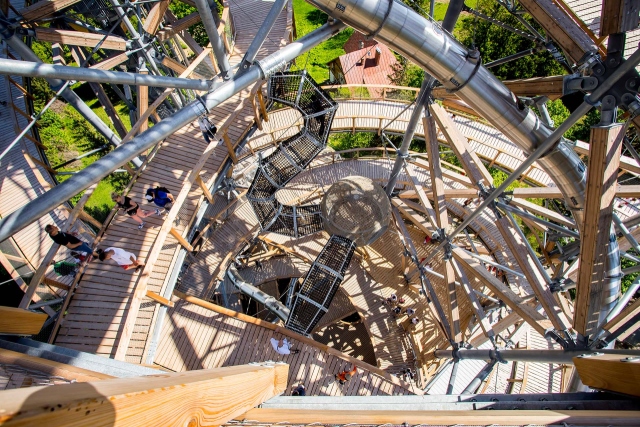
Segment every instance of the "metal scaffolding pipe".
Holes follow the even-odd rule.
[[[461,393],[463,395],[475,394],[477,390],[485,379],[488,377],[498,360],[491,360],[491,362],[486,365],[478,374],[467,386]]]
[[[0,241],[4,240],[103,178],[119,167],[173,134],[177,130],[191,123],[205,112],[201,102],[195,100],[182,109],[121,146],[39,197],[0,220]],[[345,27],[343,23],[335,22],[327,24],[286,46],[279,51],[259,61],[246,73],[223,84],[217,89],[203,97],[208,109],[214,108],[235,94],[247,88],[252,84],[271,75],[285,64],[333,35]]]
[[[448,395],[454,394],[453,393],[453,391],[457,374],[459,364],[459,360],[454,360],[446,393]]]
[[[244,280],[239,274],[236,267],[232,263],[226,274],[229,279],[239,291],[264,305],[264,307],[276,315],[277,317],[286,322],[290,313],[290,309],[288,308],[274,297],[266,293]]]
[[[275,0],[269,12],[247,50],[240,64],[238,73],[243,73],[254,61],[259,50],[267,38],[277,19],[281,13],[288,0]]]
[[[579,239],[579,233],[573,231],[561,226],[539,218],[536,216],[530,213],[502,202],[496,202],[497,206],[504,209],[509,212],[515,213],[517,215],[531,220],[537,222],[550,228],[560,233],[573,238]]]
[[[139,86],[151,86],[167,88],[186,89],[201,91],[208,91],[211,87],[213,81],[205,80],[188,79],[127,72],[112,71],[41,63],[7,59],[0,59],[0,74],[15,75],[30,77],[41,77],[47,79],[57,79],[104,83],[125,84]]]
[[[461,349],[457,350],[436,350],[434,354],[436,358],[443,359],[476,360],[494,360],[500,362],[518,361],[527,362],[542,363],[573,364],[573,358],[584,355],[594,354],[594,352],[586,349],[578,350],[508,350],[486,349]],[[624,350],[602,349],[598,353],[632,356],[636,356],[640,355],[640,350]]]
[[[217,26],[213,17],[211,9],[207,0],[194,0],[195,5],[198,10],[200,16],[206,32],[209,38],[212,49],[217,63],[221,73],[222,78],[227,79],[230,66],[228,59],[225,52],[225,48],[217,30]]]

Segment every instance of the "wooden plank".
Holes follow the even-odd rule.
[[[65,30],[50,28],[37,27],[35,30],[36,38],[40,41],[44,41],[69,45],[95,47],[98,43],[104,39],[100,48],[114,50],[125,51],[127,40],[117,36],[105,36],[101,34],[97,34],[85,32]]]
[[[147,297],[165,306],[170,307],[174,307],[174,302],[171,301],[151,291],[147,291],[145,295]]]
[[[76,3],[81,0],[45,0],[33,4],[19,11],[20,15],[27,21],[33,21],[44,18]]]
[[[519,267],[525,275],[528,282],[552,323],[557,330],[562,331],[570,329],[570,323],[557,303],[548,287],[544,277],[532,257],[525,243],[506,217],[501,217],[496,220],[496,225],[505,242],[506,242]]]
[[[475,185],[480,182],[484,182],[484,185],[489,186],[493,185],[493,178],[475,152],[471,148],[466,137],[460,132],[449,116],[449,114],[444,108],[434,102],[430,105],[430,109],[441,131],[452,149],[462,164],[472,183]]]
[[[623,326],[632,320],[640,311],[640,299],[636,299],[632,304],[628,306],[624,309],[616,316],[606,324],[604,325],[603,329],[609,333],[613,333],[617,332]],[[623,340],[631,333],[637,329],[637,325],[634,327],[628,328],[628,332],[618,338]]]
[[[623,362],[624,355],[603,354],[590,357],[574,357],[573,362],[582,382],[591,388],[640,397],[640,363],[634,362]]]
[[[632,173],[636,175],[640,175],[640,165],[633,158],[626,156],[620,156],[620,162],[619,167],[624,170]],[[575,144],[574,149],[578,154],[588,156],[590,151],[590,144],[579,140],[577,140]]]
[[[559,76],[537,77],[523,79],[503,81],[502,83],[517,96],[532,97],[540,95],[544,95],[553,100],[563,96],[563,80],[564,76],[560,75]],[[445,87],[441,86],[433,89],[432,93],[434,97],[438,99],[455,98],[455,93],[448,92]]]
[[[158,41],[166,41],[171,37],[195,24],[200,22],[201,18],[198,12],[195,12],[182,18],[174,22],[170,25],[166,27],[162,30],[158,31],[156,36]]]
[[[591,132],[591,143],[587,173],[587,179],[584,220],[580,242],[580,252],[578,278],[576,289],[574,320],[574,330],[583,335],[588,335],[597,327],[598,313],[593,307],[601,307],[608,295],[604,295],[605,264],[610,236],[614,198],[620,160],[620,155],[625,127],[619,123],[608,127],[592,127]]]
[[[467,266],[473,274],[482,284],[486,286],[511,309],[516,312],[539,333],[544,336],[546,331],[552,324],[547,320],[534,309],[528,305],[507,286],[491,274],[474,258],[467,254],[459,248],[455,248],[452,252],[455,259],[463,266]]]
[[[355,410],[351,408],[330,411],[320,410],[299,409],[295,410],[275,408],[259,408],[250,410],[236,420],[249,419],[262,426],[268,423],[277,424],[284,420],[294,424],[306,425],[318,423],[325,425],[339,424],[370,425],[397,425],[405,423],[409,425],[503,425],[564,425],[562,424],[591,425],[636,426],[640,411],[617,411],[571,410],[562,411],[546,410],[493,410],[489,411],[467,410],[401,411],[377,410]]]
[[[67,384],[64,393],[42,393],[40,387],[3,391],[3,412],[0,421],[8,421],[7,425],[46,425],[50,427],[74,425],[104,426],[117,424],[121,426],[160,425],[182,426],[195,423],[199,425],[219,425],[242,413],[283,392],[287,386],[288,364],[282,364],[240,366],[130,378],[117,378],[87,383]]]
[[[93,69],[97,69],[108,70],[128,60],[129,58],[129,53],[121,53],[112,56],[101,61],[89,67],[89,68]]]
[[[196,182],[203,192],[203,194],[210,204],[213,204],[213,197],[206,185],[206,184],[202,179],[200,175],[199,174],[196,178]]]
[[[605,37],[617,33],[623,33],[634,30],[638,27],[638,21],[640,10],[640,2],[633,0],[602,0],[601,18],[600,25],[600,37]]]
[[[178,74],[182,74],[187,68],[187,66],[185,66],[179,62],[167,56],[165,56],[162,61],[162,64],[168,68],[178,73]],[[193,72],[192,77],[196,79],[200,79],[205,80],[205,78],[197,73]]]
[[[169,231],[169,232],[187,251],[191,252],[193,251],[193,247],[187,242],[178,230],[177,230],[173,227],[171,227]]]
[[[522,208],[526,211],[533,214],[539,215],[547,219],[558,223],[565,226],[573,229],[577,228],[575,222],[570,218],[564,216],[552,210],[538,205],[529,201],[521,199],[513,199],[508,203]]]
[[[139,114],[148,110],[149,104],[149,87],[144,85],[139,85],[137,88],[138,93],[137,100],[137,110]],[[148,120],[141,118],[138,132],[141,133],[148,129]],[[145,68],[138,71],[141,74],[148,74],[148,72]]]
[[[7,364],[17,365],[27,369],[40,371],[54,376],[58,376],[78,382],[83,382],[100,380],[113,378],[112,376],[66,364],[37,357],[5,349],[0,349],[0,363]]]
[[[161,0],[153,6],[148,15],[144,23],[143,30],[152,35],[156,33],[159,27],[162,22],[164,15],[169,5],[169,0]]]
[[[0,333],[10,334],[31,335],[39,333],[44,323],[48,317],[46,313],[35,313],[19,308],[0,306]]]

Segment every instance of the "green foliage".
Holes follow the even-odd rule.
[[[201,21],[189,27],[188,31],[196,42],[201,46],[207,46],[209,43],[209,38]],[[179,20],[193,13],[197,12],[197,9],[181,1],[176,1],[171,3],[170,1],[169,8]],[[219,12],[221,15],[221,7],[219,7]]]
[[[600,121],[600,112],[596,109],[592,109],[587,115],[582,118],[563,135],[568,139],[574,141],[576,140],[589,141],[590,135],[590,128]],[[557,125],[565,121],[570,115],[569,110],[564,106],[560,100],[547,102],[547,108],[552,119],[556,125]]]
[[[377,134],[371,133],[358,132],[354,134],[348,133],[340,133],[330,134],[328,145],[336,151],[340,151],[358,148],[366,148],[377,147],[381,145],[381,141]],[[353,156],[348,154],[344,157],[351,157]]]
[[[484,64],[537,46],[534,42],[491,23],[472,16],[467,15],[460,18],[454,33],[458,39],[467,46],[474,46],[479,49]],[[492,68],[492,72],[499,78],[504,80],[525,78],[537,76],[545,76],[565,74],[564,68],[552,58],[552,56],[545,50],[542,52],[532,55]],[[502,6],[494,0],[478,0],[468,3],[470,7],[476,8],[476,4],[480,11],[502,22],[519,29],[525,30],[524,26]],[[522,15],[539,33],[544,34],[542,29],[529,15]]]
[[[389,77],[392,83],[399,86],[420,87],[424,77],[424,72],[421,68],[414,64],[409,62],[407,59],[397,54],[398,63],[392,66],[393,72]]]
[[[327,64],[345,53],[343,45],[353,33],[353,29],[347,28],[323,43],[310,50],[308,54],[304,54],[297,58],[295,64],[290,68],[293,70],[301,70],[306,68],[311,76],[319,83],[325,82],[329,77],[329,69]],[[324,24],[327,20],[327,15],[307,3],[303,0],[293,0],[295,24],[298,39]]]
[[[424,16],[427,16],[430,10],[430,6],[431,0],[403,0],[404,3],[418,13]],[[442,21],[446,13],[448,6],[448,2],[436,2],[434,9],[434,13],[433,17],[435,21]]]

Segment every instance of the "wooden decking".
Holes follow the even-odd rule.
[[[351,367],[347,357],[338,357],[337,352],[329,353],[325,346],[288,338],[300,353],[288,355],[280,355],[273,350],[270,341],[272,337],[277,339],[285,337],[274,330],[221,314],[184,301],[176,301],[176,306],[168,311],[155,361],[157,365],[169,370],[178,371],[238,365],[269,360],[286,362],[290,365],[288,385],[303,383],[307,389],[307,394],[336,396],[353,395],[396,395],[413,394],[410,390],[401,385],[396,378],[395,382],[363,369],[358,369],[358,373],[343,387],[334,380],[334,375]]]

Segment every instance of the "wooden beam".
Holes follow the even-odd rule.
[[[6,364],[17,365],[23,368],[43,372],[49,375],[62,377],[68,379],[78,382],[96,381],[100,380],[113,378],[112,376],[66,364],[37,357],[5,349],[0,349],[0,364]]]
[[[165,306],[170,307],[174,307],[174,302],[167,299],[158,294],[153,292],[149,290],[148,289],[145,295],[145,296]]]
[[[505,81],[501,82],[517,96],[532,97],[540,95],[544,95],[553,100],[560,98],[563,94],[563,80],[564,76],[560,75],[559,76],[539,77]],[[433,89],[432,93],[435,98],[439,99],[456,98],[455,93],[449,93],[443,85]]]
[[[237,157],[235,153],[235,149],[226,131],[222,133],[224,143],[228,151],[229,157],[231,158],[232,162],[234,165],[238,163],[238,161]]]
[[[616,332],[627,323],[631,321],[633,317],[634,317],[640,313],[640,299],[636,299],[632,304],[626,307],[616,316],[610,321],[604,325],[603,329],[611,334]],[[637,328],[637,326],[635,327],[628,328],[628,332],[623,333],[618,339],[623,340],[631,333],[633,333]]]
[[[138,93],[137,100],[137,112],[141,115],[148,110],[149,104],[149,87],[145,85],[139,85],[137,88]],[[148,129],[148,117],[146,120],[140,117],[140,124],[138,132],[141,133]],[[145,68],[139,71],[140,74],[148,74],[148,72]]]
[[[640,397],[640,363],[636,362],[623,362],[624,355],[603,354],[589,357],[574,357],[573,362],[581,381],[591,388]]]
[[[0,416],[0,421],[10,425],[45,425],[49,427],[74,425],[109,426],[138,426],[151,424],[179,426],[194,425],[220,425],[286,390],[289,366],[285,364],[246,365],[194,371],[128,378],[118,378],[86,383],[66,384],[62,393],[42,393],[42,386],[3,391],[3,412]]]
[[[114,50],[125,51],[127,42],[124,38],[116,36],[106,36],[99,34],[50,28],[37,27],[35,30],[36,38],[40,41],[44,41],[69,45],[95,47],[98,43],[104,39],[100,48]]]
[[[521,321],[523,320],[518,313],[512,311],[512,312],[497,322],[493,326],[492,324],[492,329],[496,335],[501,333]],[[477,336],[475,336],[470,339],[469,342],[472,347],[477,348],[483,344],[488,340],[487,336],[480,334]]]
[[[485,185],[489,186],[493,184],[493,178],[479,158],[471,148],[466,137],[458,130],[455,124],[451,119],[448,112],[442,107],[435,103],[431,103],[430,109],[441,131],[452,149],[462,164],[466,172],[474,186],[479,182],[484,182]]]
[[[520,4],[544,29],[547,35],[553,39],[562,49],[566,53],[570,60],[576,63],[581,59],[583,55],[594,47],[595,43],[585,32],[576,21],[563,10],[557,6],[555,0],[521,0]]]
[[[121,53],[109,57],[89,67],[92,69],[96,69],[109,70],[121,64],[129,59],[129,53]]]
[[[167,56],[165,56],[162,61],[162,64],[168,68],[180,74],[184,73],[188,67],[175,60]],[[197,73],[193,72],[191,75],[192,78],[206,80],[206,78],[202,76]]]
[[[619,167],[623,170],[630,172],[636,175],[640,175],[640,165],[633,158],[626,156],[620,156]],[[582,141],[577,140],[575,144],[574,149],[578,154],[588,156],[590,151],[590,144]],[[635,124],[638,125],[638,123]]]
[[[164,29],[157,32],[156,36],[158,41],[165,41],[174,35],[182,31],[199,22],[200,22],[201,18],[198,12],[195,12],[182,18],[165,27]]]
[[[104,225],[94,218],[89,214],[86,211],[82,210],[79,215],[79,218],[84,221],[89,223],[99,229]]]
[[[155,34],[159,27],[162,22],[164,15],[169,5],[169,0],[161,0],[153,6],[148,15],[144,23],[143,29],[149,34]]]
[[[293,424],[307,425],[312,424],[327,425],[336,424],[375,425],[397,425],[405,423],[409,425],[517,425],[560,425],[567,424],[590,425],[636,426],[640,411],[618,411],[572,410],[561,411],[547,410],[493,410],[489,411],[475,410],[392,411],[386,410],[355,410],[351,408],[329,411],[321,410],[299,409],[295,410],[275,408],[259,408],[250,410],[237,420],[249,419],[261,425],[279,423],[283,420]]]
[[[574,330],[583,335],[588,335],[596,328],[599,314],[595,308],[600,307],[604,304],[604,298],[609,298],[605,293],[604,285],[605,277],[605,263],[609,243],[612,220],[613,204],[615,194],[622,142],[624,137],[624,127],[621,123],[606,127],[592,127],[591,132],[591,143],[587,173],[587,178],[584,220],[580,242],[580,253],[578,279],[576,289],[576,294],[574,320]]]
[[[478,190],[471,188],[466,188],[464,189],[444,189],[444,198],[448,200],[466,198],[478,198]],[[398,197],[404,199],[418,199],[418,193],[414,190],[407,190],[399,192]],[[433,193],[433,189],[425,186],[421,186],[428,196]],[[384,179],[380,179],[380,181],[387,181]]]
[[[304,262],[310,265],[314,262],[310,259],[285,246],[273,241],[265,236],[260,235],[256,237],[268,245],[279,249],[287,253],[300,259]]]
[[[526,211],[533,214],[539,215],[549,220],[553,221],[570,228],[576,229],[577,227],[574,221],[570,218],[564,216],[552,210],[538,205],[529,201],[521,199],[512,199],[509,204],[523,208]]]
[[[53,14],[74,4],[81,0],[45,0],[33,4],[19,11],[20,15],[27,21],[33,21],[38,20]]]
[[[486,286],[501,300],[512,310],[516,312],[539,333],[544,336],[546,331],[552,324],[534,309],[528,305],[506,285],[491,274],[481,265],[479,261],[469,255],[459,248],[455,248],[452,252],[454,257],[463,267],[467,267],[467,272],[470,273],[484,285]]]
[[[169,232],[180,244],[182,246],[188,251],[191,252],[193,251],[193,247],[187,242],[178,230],[177,230],[173,227],[171,227],[169,231]]]
[[[410,169],[406,164],[404,167],[405,173],[409,179],[409,183],[413,188],[417,197],[421,204],[423,208],[425,213],[427,214],[427,218],[433,227],[435,229],[439,229],[438,225],[436,212],[430,202],[424,190],[422,185],[416,176],[412,174]]]
[[[41,262],[41,264],[35,272],[30,281],[29,286],[25,293],[25,294],[20,303],[19,307],[25,309],[30,305],[33,297],[39,284],[40,284],[59,249],[60,245],[53,243],[45,256]],[[98,184],[94,184],[88,188],[69,214],[68,217],[60,231],[65,232],[69,232],[80,212],[95,189]],[[46,238],[49,239],[48,235]]]
[[[213,204],[213,197],[202,178],[199,174],[196,178],[196,182],[203,192],[203,194],[210,204]]]
[[[48,317],[48,315],[44,313],[37,313],[28,311],[24,309],[11,307],[0,306],[0,334],[8,334],[31,335],[38,334],[42,328],[44,323]]]
[[[463,185],[468,188],[475,188],[471,181],[468,177],[450,170],[448,169],[443,169],[442,172],[444,178],[450,179]],[[411,158],[406,161],[425,170],[429,170],[429,166],[428,161],[419,157]]]
[[[518,265],[526,277],[528,282],[552,323],[556,329],[561,331],[570,329],[570,323],[557,303],[548,287],[544,277],[532,257],[525,243],[512,225],[508,218],[502,217],[496,220],[497,227],[512,253]]]
[[[605,37],[617,33],[624,33],[638,28],[638,24],[640,11],[640,3],[636,0],[603,0],[602,3],[600,27],[600,37]]]
[[[420,229],[423,233],[430,235],[435,231],[435,227],[426,221],[424,217],[414,212],[412,208],[410,208],[406,202],[402,200],[395,198],[391,199],[392,204],[396,207],[403,216],[409,220]]]

